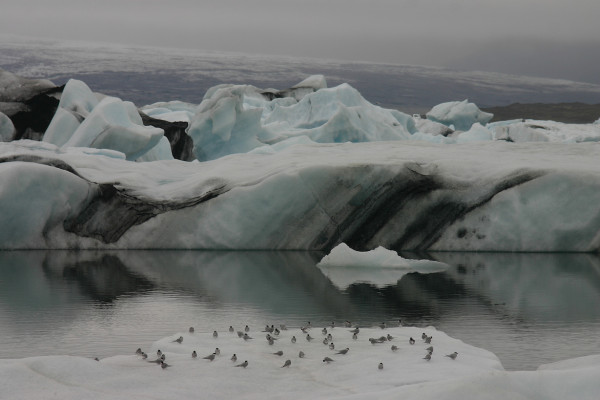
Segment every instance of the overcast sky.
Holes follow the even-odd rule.
[[[268,0],[0,0],[0,33],[50,38],[83,40],[159,46],[376,62],[441,66],[556,77],[600,83],[600,0]]]

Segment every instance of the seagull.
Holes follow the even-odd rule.
[[[386,328],[386,324],[385,322],[381,322],[379,325],[379,326],[381,329],[385,329]]]
[[[325,357],[323,360],[323,362],[329,363],[334,361],[334,360],[328,357]]]
[[[401,319],[398,319],[398,326],[401,327],[403,326],[402,321]]]
[[[391,341],[394,337],[389,334],[388,333],[386,337],[388,341]]]
[[[303,333],[307,333],[307,329],[309,328],[303,327],[300,328]]]
[[[247,360],[242,363],[234,366],[236,367],[240,367],[245,368],[248,366],[248,362]]]
[[[176,342],[180,344],[183,342],[183,338],[181,335],[180,337],[173,341],[171,342]]]
[[[197,353],[195,350],[193,351],[191,356],[193,357],[191,358],[197,358]]]
[[[372,338],[369,338],[370,343],[374,345],[375,344],[377,343],[376,339]]]
[[[243,338],[246,341],[252,339],[254,338],[250,337],[247,333],[244,333]]]
[[[296,343],[296,337],[294,336],[292,336],[291,341],[291,343]]]
[[[242,338],[244,335],[245,334],[241,331],[237,331],[237,333],[238,337]]]
[[[332,335],[330,334],[328,334],[327,337],[328,341],[332,341],[333,339]]]
[[[344,355],[348,353],[349,349],[350,348],[346,348],[344,349],[343,349],[337,352],[336,354],[340,354]]]
[[[234,353],[232,357],[231,356],[231,360],[232,362],[236,362],[237,360],[237,355]]]
[[[430,344],[432,339],[432,336],[429,336],[425,338],[425,342],[426,344]]]
[[[141,349],[142,348],[138,348],[136,351],[136,355],[141,355],[143,353]]]
[[[194,327],[190,327],[188,331],[190,332],[188,333],[194,333],[195,331]]]
[[[353,340],[357,340],[358,336],[357,337],[357,333],[354,333],[352,337]]]
[[[159,358],[162,354],[162,352],[159,348],[157,351],[157,355]]]
[[[281,368],[288,367],[291,365],[291,360],[287,359],[289,360],[286,360],[284,364]]]
[[[398,349],[399,348],[395,345],[392,345],[391,348],[392,351],[397,351]]]
[[[323,340],[323,344],[326,345],[328,345],[329,342],[327,338],[324,338]]]
[[[431,353],[429,353],[422,359],[428,360],[426,361],[430,361],[432,356],[431,357]]]
[[[234,329],[231,325],[229,328],[229,332],[234,332]]]
[[[305,354],[303,351],[300,351],[298,356],[300,357],[298,358],[304,358]]]
[[[423,332],[422,335],[422,339],[425,339],[427,336],[425,332]]]
[[[287,328],[285,324],[280,324],[280,330],[287,330]]]
[[[218,333],[215,329],[215,331],[213,331],[213,337],[216,338],[218,337]]]
[[[335,326],[335,321],[332,321],[330,325],[330,326],[332,330]]]
[[[266,335],[267,340],[271,339],[272,340],[277,340],[279,339],[272,336],[269,334]]]
[[[454,352],[451,354],[445,356],[448,357],[452,359],[453,360],[455,360],[458,354],[457,352]]]
[[[412,346],[413,345],[415,344],[415,340],[411,337],[410,336],[409,342]]]
[[[429,346],[428,348],[425,349],[430,353],[433,353],[433,346]]]
[[[322,329],[322,334],[325,335],[327,334],[327,329],[325,328]]]
[[[351,321],[346,320],[344,324],[346,328],[347,326],[347,328],[351,327],[352,323],[351,325]]]
[[[146,353],[142,352],[141,356],[144,360],[148,358],[146,357],[148,357]]]
[[[278,351],[274,353],[271,353],[278,356],[282,356],[283,355],[283,351],[279,350],[281,351]]]
[[[244,332],[249,332],[250,329],[248,325],[246,325],[244,329],[246,331]]]
[[[216,355],[220,355],[220,353],[221,353],[219,348],[217,348],[219,347],[215,348],[214,354]]]
[[[172,365],[167,364],[166,362],[162,361],[160,364],[162,369],[165,369],[171,366]]]
[[[158,358],[157,359],[152,361],[149,361],[147,362],[159,364],[163,361],[166,359],[165,358],[164,354],[162,355]]]
[[[354,328],[356,329],[350,330],[351,333],[358,334],[360,330],[359,331],[359,327]]]
[[[269,345],[273,345],[274,343],[274,339],[270,337],[268,338],[267,339]]]
[[[378,339],[379,341],[380,342],[384,342],[388,340],[386,336],[382,336]]]
[[[205,359],[206,359],[212,362],[215,359],[216,355],[217,354],[213,353],[212,354],[202,358]]]
[[[274,335],[278,336],[280,334],[280,330],[276,328],[275,327],[273,334],[274,332]]]
[[[378,369],[381,370],[383,369],[383,363],[380,362],[378,366]]]
[[[306,339],[306,340],[310,342],[310,341],[314,339],[309,335],[311,334],[307,334]]]
[[[308,321],[307,326],[308,329],[311,329],[312,328],[311,323],[312,322]]]
[[[335,346],[333,342],[329,344],[329,348],[330,350],[334,350],[335,348]]]

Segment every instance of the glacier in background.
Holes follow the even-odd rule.
[[[261,89],[248,85],[221,85],[211,88],[199,105],[173,101],[144,106],[140,110],[153,118],[187,122],[196,160],[190,163],[174,159],[163,129],[145,125],[134,103],[93,93],[82,81],[70,80],[63,90],[57,110],[41,142],[24,140],[0,144],[0,191],[1,219],[0,249],[55,248],[311,249],[328,251],[343,242],[360,251],[383,246],[392,250],[599,251],[600,203],[599,124],[572,125],[546,121],[507,121],[489,124],[491,116],[467,101],[446,103],[433,108],[425,119],[372,105],[347,83],[328,89],[323,76],[313,76],[287,90]],[[10,125],[3,123],[2,138],[10,137]]]

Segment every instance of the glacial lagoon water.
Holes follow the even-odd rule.
[[[369,272],[375,283],[364,282],[365,271],[349,270],[342,279],[325,273],[315,265],[325,254],[305,252],[129,251],[0,251],[0,358],[17,358],[42,355],[65,354],[100,358],[120,354],[132,354],[137,347],[148,348],[153,341],[195,327],[196,331],[226,330],[230,324],[239,329],[247,324],[257,331],[269,323],[298,327],[310,321],[315,326],[348,320],[363,326],[402,319],[405,324],[420,326],[431,325],[467,343],[488,349],[498,355],[507,370],[532,370],[541,364],[600,352],[600,256],[584,254],[430,253],[424,256],[451,264],[447,271],[429,274],[399,273],[376,269]]]

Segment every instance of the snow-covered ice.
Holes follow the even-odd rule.
[[[14,133],[14,126],[10,118],[4,114],[5,113],[0,112],[0,142],[10,141],[13,137]]]
[[[225,327],[196,327],[195,333],[178,332],[141,348],[149,355],[147,360],[136,354],[108,357],[99,361],[75,356],[53,356],[0,360],[0,390],[11,399],[28,399],[37,398],[66,400],[86,398],[103,399],[159,398],[164,399],[189,399],[201,397],[215,399],[270,399],[293,398],[334,399],[462,399],[466,398],[544,400],[595,400],[600,387],[600,356],[590,356],[542,366],[536,371],[505,371],[497,357],[488,351],[468,345],[431,327],[402,327],[388,322],[389,328],[361,327],[357,340],[352,339],[351,331],[340,323],[327,331],[333,335],[334,351],[322,343],[324,337],[319,326],[307,331],[314,340],[307,342],[306,334],[296,327],[281,331],[273,345],[268,344],[262,327],[251,327],[248,335],[254,339],[245,340],[238,337],[237,330],[243,331],[244,323],[237,322],[232,333]],[[147,361],[156,360],[159,348],[165,355],[166,369]],[[373,344],[367,339],[388,335],[393,339]],[[221,351],[212,362],[203,358],[215,352],[216,347]],[[430,345],[434,348],[430,362],[424,359]],[[433,338],[427,345],[422,338],[423,333]],[[454,352],[459,353],[455,360],[445,356]],[[247,368],[234,367],[248,360]],[[292,361],[290,367],[283,367],[286,360]],[[336,352],[349,347],[345,355]],[[328,356],[334,361],[327,363],[322,361]],[[192,351],[197,351],[198,358],[192,358]],[[233,354],[237,354],[237,361],[230,360]],[[217,329],[218,337],[213,337],[213,329]],[[415,339],[414,346],[409,343],[410,337]],[[300,350],[306,354],[304,358],[299,357]],[[292,343],[291,336],[297,337],[296,343]],[[283,356],[272,354],[282,350]],[[182,344],[174,340],[183,337]]]
[[[463,101],[458,101],[442,103],[435,106],[426,114],[427,119],[449,126],[454,126],[455,130],[465,131],[469,130],[474,123],[486,124],[493,118],[493,114],[487,113],[482,111],[473,103],[469,103],[467,99]]]

